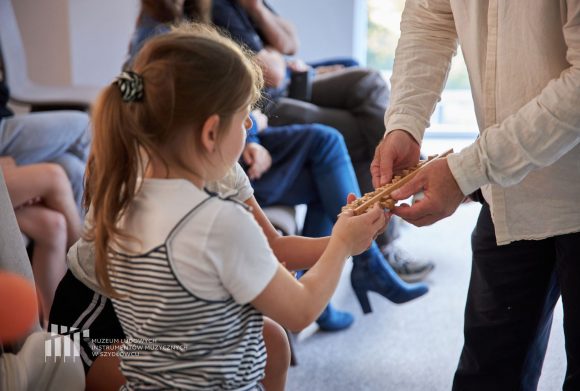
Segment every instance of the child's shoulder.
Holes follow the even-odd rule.
[[[207,202],[211,205],[207,205],[214,210],[216,218],[220,221],[227,223],[227,225],[233,225],[237,222],[241,223],[249,220],[253,220],[250,207],[232,196],[225,196],[214,193],[210,193],[210,197]]]

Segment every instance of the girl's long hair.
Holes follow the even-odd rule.
[[[157,157],[162,161],[183,165],[178,153],[172,154],[171,147],[177,143],[186,131],[194,131],[195,150],[200,153],[201,127],[209,116],[218,114],[224,129],[234,114],[244,107],[254,104],[259,98],[263,81],[260,69],[247,52],[209,26],[187,22],[164,35],[153,38],[143,46],[135,61],[133,71],[143,78],[144,96],[141,101],[123,102],[118,85],[112,84],[102,91],[93,109],[93,142],[87,166],[84,203],[86,208],[90,207],[89,224],[85,239],[94,242],[97,281],[109,295],[116,296],[108,273],[112,271],[108,258],[112,249],[123,249],[122,240],[137,239],[117,226],[138,190],[138,179],[142,174],[144,163],[143,158]]]

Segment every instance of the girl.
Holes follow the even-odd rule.
[[[126,389],[161,388],[214,389],[259,389],[265,363],[261,312],[291,330],[299,330],[313,321],[328,301],[338,281],[345,259],[366,249],[385,223],[384,213],[377,208],[362,216],[345,215],[338,220],[328,244],[319,261],[301,281],[295,280],[275,259],[261,230],[241,204],[202,189],[206,182],[222,178],[240,156],[244,144],[250,106],[259,96],[261,77],[259,69],[235,44],[206,27],[193,25],[152,39],[143,48],[135,61],[134,72],[125,73],[102,93],[94,109],[95,136],[87,172],[86,203],[93,207],[92,223],[87,237],[94,242],[97,278],[105,290],[114,296],[113,303],[128,340],[121,349],[123,375],[127,378]]]
[[[329,236],[333,224],[349,192],[361,196],[358,183],[344,139],[336,129],[320,124],[298,124],[272,127],[268,125],[268,119],[256,109],[253,114],[256,121],[243,153],[243,163],[252,182],[258,202],[263,206],[308,204],[307,212],[302,235],[312,237]],[[379,248],[374,242],[370,249],[354,259],[351,282],[364,313],[372,311],[368,297],[368,291],[375,292],[396,303],[406,303],[428,293],[428,286],[424,284],[406,284],[395,272]],[[206,23],[210,19],[208,1],[201,0],[166,0],[158,2],[142,0],[140,12],[130,46],[128,64],[132,63],[134,56],[149,38],[169,32],[172,25],[185,17]],[[321,330],[335,331],[350,327],[354,319],[350,313],[336,310],[330,304],[317,321]],[[393,251],[389,258],[395,259]],[[365,171],[369,175],[368,164]]]

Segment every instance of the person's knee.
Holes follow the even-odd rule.
[[[317,144],[320,152],[327,157],[333,155],[337,158],[342,158],[349,155],[344,137],[337,129],[326,125],[318,124],[311,124],[312,128],[316,135],[318,142]]]
[[[50,182],[52,187],[52,191],[60,195],[67,192],[71,190],[71,184],[66,172],[63,167],[58,164],[52,163],[42,163],[43,167],[43,173],[46,179]]]
[[[336,129],[330,126],[316,123],[310,125],[312,130],[316,135],[316,136],[321,143],[328,144],[344,144],[344,138],[342,134]]]
[[[267,318],[264,318],[263,336],[267,351],[268,357],[268,366],[273,372],[280,373],[278,372],[284,373],[289,368],[291,355],[288,337],[284,328],[277,323]]]
[[[67,233],[67,223],[64,215],[56,211],[45,208],[37,214],[35,221],[39,234],[31,236],[34,241],[52,247],[56,247],[62,244],[66,243]]]

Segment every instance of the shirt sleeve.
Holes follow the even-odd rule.
[[[262,292],[270,282],[278,269],[279,263],[272,251],[263,232],[251,214],[244,210],[239,206],[233,204],[225,206],[216,217],[212,231],[212,235],[208,238],[207,249],[208,255],[214,264],[224,288],[229,292],[236,302],[243,304],[250,302]]]
[[[580,101],[580,0],[568,0],[566,20],[563,29],[563,35],[568,47],[566,57],[571,66],[562,72],[559,77],[549,82],[539,95],[501,123],[487,128],[476,142],[459,153],[448,157],[449,166],[463,193],[468,194],[485,184],[492,183],[507,187],[518,183],[532,170],[551,165],[580,143],[580,111],[577,106]]]
[[[240,164],[236,163],[234,167],[219,181],[213,182],[209,182],[206,184],[206,188],[211,191],[221,194],[223,196],[231,196],[239,202],[244,202],[253,196],[254,192],[253,188],[251,186],[249,179]]]
[[[420,144],[425,130],[429,125],[429,120],[441,95],[451,64],[451,60],[457,49],[457,34],[452,13],[448,0],[406,0],[401,22],[401,37],[397,46],[391,84],[392,89],[390,106],[385,115],[386,133],[396,129],[403,129],[408,131]]]
[[[234,167],[235,177],[234,188],[239,192],[235,197],[238,201],[242,202],[246,201],[253,196],[254,190],[251,185],[250,181],[247,175],[238,162]]]
[[[243,8],[234,1],[222,0],[214,0],[212,7],[212,20],[215,25],[226,30],[235,41],[246,46],[251,50],[256,53],[260,51],[264,48],[264,43],[258,32]]]

